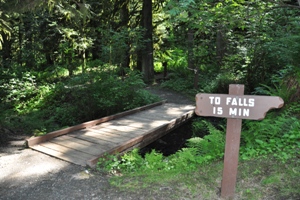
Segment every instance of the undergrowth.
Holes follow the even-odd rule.
[[[1,114],[0,119],[0,126],[20,133],[40,135],[63,127],[70,126],[87,121],[99,118],[159,101],[158,97],[151,94],[144,89],[145,85],[142,79],[141,74],[135,71],[128,70],[126,76],[120,77],[114,70],[103,68],[89,71],[84,74],[78,74],[50,84],[39,81],[34,75],[29,72],[24,73],[21,77],[16,76],[5,82],[0,85],[2,92],[0,97],[2,103],[0,107]]]
[[[197,137],[187,140],[187,147],[180,150],[174,154],[164,158],[163,154],[154,150],[146,154],[144,158],[140,155],[138,149],[134,149],[133,151],[126,153],[118,158],[118,156],[113,156],[111,155],[100,159],[98,163],[98,169],[103,170],[114,173],[129,173],[133,172],[137,173],[158,172],[179,172],[183,169],[186,171],[196,170],[200,165],[208,163],[214,160],[220,159],[223,155],[223,151],[225,143],[225,137],[224,132],[217,129],[208,122],[204,122],[211,134],[205,136],[202,138]]]
[[[250,159],[254,157],[261,156],[267,157],[267,156],[271,155],[283,162],[285,162],[290,159],[298,155],[299,155],[300,145],[300,129],[299,114],[300,108],[297,104],[293,104],[288,106],[284,111],[280,113],[274,112],[269,114],[264,120],[260,121],[247,121],[243,124],[242,141],[241,150],[240,148],[241,159]]]
[[[172,171],[162,173],[155,171],[148,175],[145,173],[137,173],[123,174],[123,176],[112,176],[110,180],[110,184],[125,192],[132,192],[139,196],[146,197],[145,199],[158,196],[162,199],[185,199],[183,198],[193,199],[220,200],[220,188],[222,179],[223,161],[215,161],[203,165],[192,171],[186,171],[183,168],[180,173]],[[270,155],[268,159],[262,158],[257,158],[239,162],[238,174],[236,184],[235,199],[241,200],[258,199],[272,199],[276,200],[283,199],[289,199],[293,200],[299,199],[300,195],[299,187],[300,169],[300,164],[299,159],[295,158],[290,160],[286,163],[279,162]]]
[[[110,156],[100,159],[97,166],[98,170],[120,175],[121,174],[127,177],[142,177],[143,182],[154,183],[167,181],[180,174],[193,173],[198,170],[217,161],[221,161],[224,155],[225,143],[225,131],[223,127],[216,127],[206,120],[195,120],[193,125],[195,133],[203,129],[209,133],[203,137],[193,137],[187,141],[186,147],[169,156],[166,157],[161,153],[154,150],[142,157],[137,149],[120,156]],[[240,157],[241,160],[265,159],[272,158],[274,162],[287,163],[299,157],[300,143],[300,124],[297,115],[300,109],[298,104],[287,105],[284,110],[273,112],[267,115],[266,119],[259,121],[244,121],[241,140]]]

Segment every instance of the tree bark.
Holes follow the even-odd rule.
[[[129,18],[129,1],[127,0],[122,4],[121,11],[121,28],[126,28],[126,30],[128,30]],[[127,38],[125,39],[126,45],[127,45],[124,54],[125,52],[124,59],[122,61],[121,66],[123,71],[124,68],[129,68],[130,66],[130,43],[128,37],[129,37],[127,32]]]
[[[144,77],[144,82],[149,83],[154,80],[154,73],[153,54],[153,41],[152,37],[153,33],[152,18],[152,0],[143,0],[143,9],[142,7],[143,15],[143,26],[145,30],[144,37],[145,44],[145,48],[142,55],[142,70]]]
[[[12,41],[8,39],[7,35],[6,35],[2,30],[0,34],[2,35],[3,40],[2,49],[3,47],[2,55],[3,65],[5,68],[9,68],[10,66],[10,65],[12,58]]]
[[[26,54],[25,61],[25,65],[28,69],[31,68],[31,69],[35,67],[36,65],[35,61],[34,50],[33,45],[34,47],[33,40],[33,29],[34,29],[33,25],[33,21],[34,15],[33,17],[32,13],[27,13],[27,17],[26,15],[23,19],[24,29],[25,38],[23,39],[27,40],[24,47],[25,47]]]
[[[199,69],[195,65],[194,50],[193,52],[194,44],[194,31],[191,29],[189,29],[188,32],[188,43],[187,41],[188,47],[188,68],[194,72],[194,89],[198,89],[199,77]]]
[[[224,32],[222,27],[219,27],[218,31],[217,29],[216,45],[216,49],[217,61],[220,67],[223,63],[223,59],[225,55],[226,49],[226,43],[224,35]]]
[[[193,30],[189,29],[188,32],[188,39],[187,43],[188,47],[187,46],[188,50],[188,68],[190,69],[194,69],[194,56],[193,52],[194,40],[194,34]]]

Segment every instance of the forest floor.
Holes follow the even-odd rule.
[[[0,146],[0,200],[11,199],[17,200],[20,199],[49,199],[53,200],[72,199],[119,199],[124,200],[135,199],[170,199],[166,193],[165,195],[163,190],[159,193],[153,196],[149,191],[123,191],[109,184],[109,176],[87,168],[81,167],[23,147],[24,141],[28,136],[20,135],[10,135],[8,144],[4,146]],[[146,88],[152,93],[158,95],[163,99],[167,99],[168,102],[182,104],[194,104],[193,100],[190,99],[185,96],[175,92],[155,86]]]

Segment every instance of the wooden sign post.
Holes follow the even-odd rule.
[[[244,95],[244,85],[231,84],[229,87],[229,95],[221,94],[206,94],[200,93],[196,95],[196,106],[195,113],[199,116],[210,116],[227,118],[226,139],[224,161],[223,177],[221,185],[221,198],[234,198],[237,173],[241,131],[242,119],[262,120],[270,109],[283,107],[284,102],[280,97],[268,96],[264,96]]]

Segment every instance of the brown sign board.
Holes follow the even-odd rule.
[[[208,94],[200,93],[196,95],[196,106],[195,113],[200,116],[209,116],[227,118],[226,139],[224,159],[223,179],[221,185],[221,198],[226,198],[234,199],[234,194],[237,174],[241,129],[242,123],[242,119],[262,120],[270,109],[283,107],[284,102],[280,97],[270,96],[256,96],[244,95],[244,85],[232,84],[229,87],[229,94]]]
[[[238,95],[216,94],[212,94],[200,93],[196,95],[196,106],[195,113],[199,116],[209,116],[226,118],[239,119],[245,119],[260,120],[264,119],[266,114],[270,109],[279,108],[283,106],[284,102],[281,97],[273,96],[267,96],[245,95]]]

